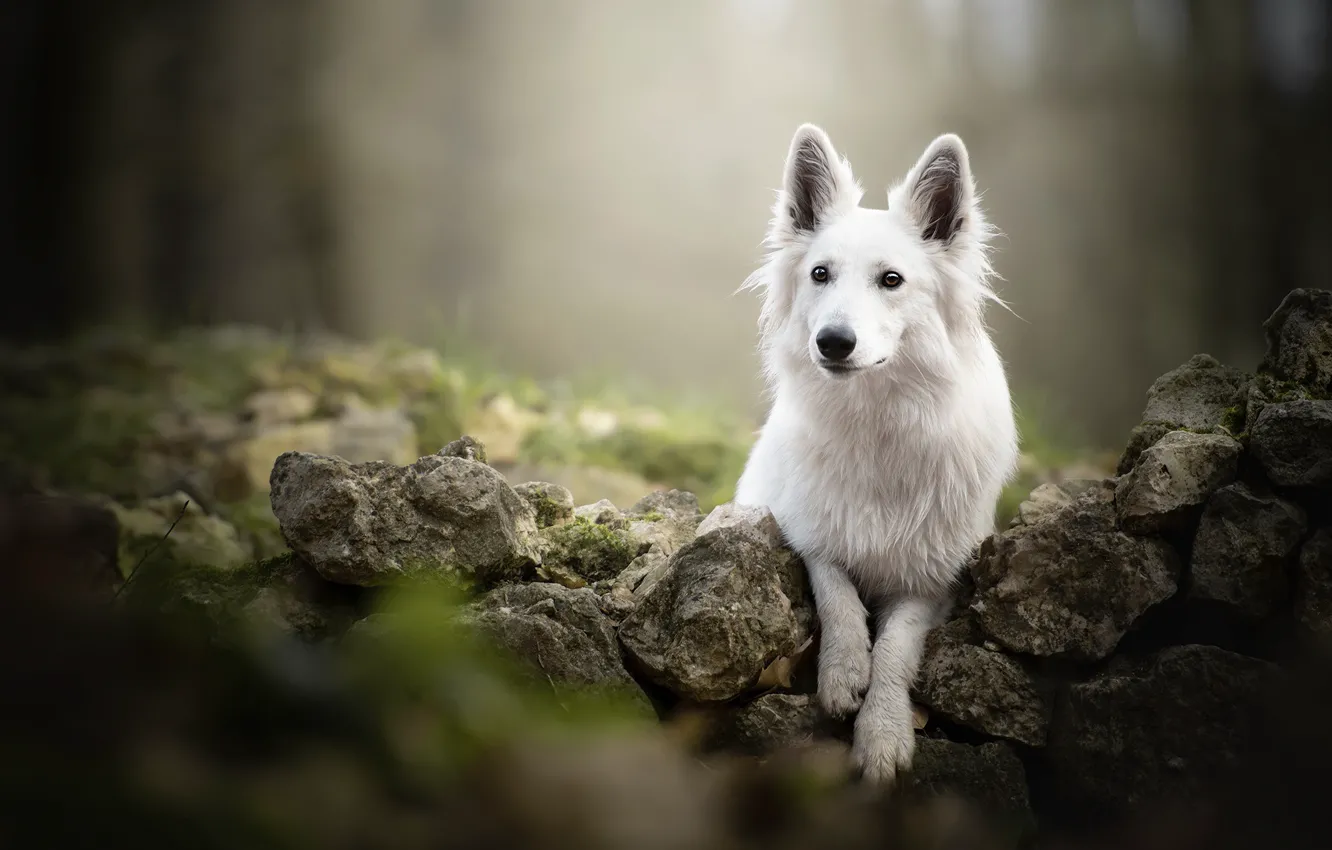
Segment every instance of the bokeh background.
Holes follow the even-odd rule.
[[[1327,0],[624,0],[286,0],[48,0],[8,6],[0,32],[0,254],[11,293],[0,319],[10,336],[52,336],[96,320],[168,325],[241,321],[452,346],[532,377],[608,374],[650,390],[697,396],[755,415],[762,410],[754,345],[757,299],[734,291],[754,265],[791,132],[803,120],[822,124],[859,171],[872,206],[938,132],[958,131],[968,143],[989,213],[1004,233],[996,263],[1015,316],[996,311],[991,318],[1020,399],[1090,444],[1115,448],[1138,417],[1150,380],[1200,350],[1251,369],[1264,349],[1259,325],[1292,286],[1332,286],[1325,245],[1332,223]]]

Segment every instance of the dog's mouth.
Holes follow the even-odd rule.
[[[856,366],[837,361],[821,360],[818,364],[827,374],[839,376],[848,376],[856,373],[873,369],[884,364],[888,358],[884,357],[870,364],[863,366]]]

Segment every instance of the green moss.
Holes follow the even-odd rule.
[[[622,528],[609,524],[598,524],[584,517],[575,517],[571,522],[544,530],[541,534],[546,546],[543,555],[543,570],[554,579],[553,570],[572,574],[590,582],[612,578],[624,570],[637,554],[637,547]]]

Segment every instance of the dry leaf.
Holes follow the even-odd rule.
[[[780,688],[788,689],[792,687],[792,677],[794,669],[813,642],[813,638],[809,637],[791,656],[783,656],[776,659],[764,668],[755,685],[756,689],[765,691]]]
[[[926,707],[913,702],[912,707],[913,726],[915,730],[923,730],[926,726],[929,720],[929,713]]]

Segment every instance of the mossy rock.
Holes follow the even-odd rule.
[[[297,556],[289,552],[276,557],[226,568],[203,564],[189,564],[169,559],[152,559],[139,569],[125,591],[126,604],[177,616],[201,617],[216,628],[227,629],[256,626],[273,628],[314,641],[343,634],[361,615],[361,594],[358,590],[325,582]]]
[[[161,560],[183,565],[222,568],[239,566],[253,557],[253,550],[232,525],[220,517],[208,514],[185,494],[178,492],[173,495],[146,500],[127,506],[106,499],[102,502],[115,513],[120,526],[119,566],[122,574],[128,576],[137,565],[148,560]]]
[[[586,516],[575,516],[572,520],[564,524],[548,528],[540,532],[543,548],[542,564],[538,573],[567,586],[577,586],[575,577],[589,583],[613,578],[626,568],[638,553],[638,545],[629,533],[628,524],[620,517],[602,524]]]

